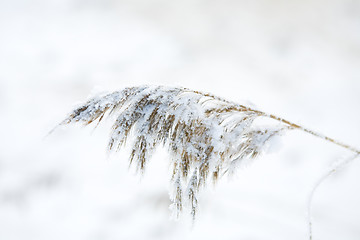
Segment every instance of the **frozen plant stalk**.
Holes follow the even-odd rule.
[[[125,144],[129,135],[133,131],[134,139],[130,159],[130,163],[135,165],[140,172],[144,172],[151,155],[159,144],[164,145],[170,153],[173,191],[171,195],[172,207],[176,216],[182,211],[184,203],[188,203],[191,207],[191,215],[196,217],[198,192],[211,181],[216,182],[222,175],[232,173],[237,165],[257,157],[266,147],[268,143],[272,138],[292,129],[298,129],[336,144],[358,154],[360,151],[350,146],[273,115],[242,105],[226,100],[208,93],[204,93],[184,88],[159,86],[140,86],[127,88],[106,95],[93,98],[74,110],[60,125],[64,125],[77,122],[87,125],[95,121],[99,122],[107,115],[117,114],[115,123],[113,124],[108,149],[117,151]],[[264,126],[256,124],[255,120],[265,118],[276,120],[275,126]]]

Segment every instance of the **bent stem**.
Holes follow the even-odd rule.
[[[302,131],[324,140],[332,143],[349,150],[357,154],[360,154],[360,150],[354,147],[324,135],[318,132],[309,129],[297,124],[291,122],[285,119],[279,117],[272,114],[270,114],[257,110],[241,105],[240,104],[241,109],[237,109],[240,111],[244,111],[244,110],[253,112],[261,116],[267,117],[281,122],[287,125],[289,128],[301,130]]]
[[[297,124],[293,123],[290,122],[286,120],[273,115],[268,115],[266,116],[279,121],[280,121],[295,129],[298,129],[305,132],[330,142],[347,149],[357,154],[360,154],[360,150],[357,149],[349,145],[334,139],[326,136],[322,134],[311,130],[303,127]]]
[[[360,153],[345,159],[337,164],[329,170],[324,173],[316,182],[313,187],[310,193],[308,198],[307,209],[308,224],[309,238],[311,240],[313,239],[312,228],[312,220],[311,216],[312,204],[313,197],[315,192],[318,188],[324,181],[325,180],[337,171],[344,167],[346,165],[350,163],[358,157],[360,156]]]

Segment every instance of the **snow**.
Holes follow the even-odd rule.
[[[45,138],[48,132],[72,109],[84,102],[96,86],[111,92],[128,87],[148,84],[153,85],[181,86],[205,92],[209,92],[237,103],[249,100],[262,110],[276,114],[359,148],[360,115],[358,111],[360,84],[359,24],[360,8],[358,1],[345,0],[317,1],[190,1],[172,2],[159,0],[99,1],[14,0],[0,2],[0,130],[2,138],[0,156],[0,239],[12,240],[25,239],[278,239],[307,239],[307,227],[306,202],[312,187],[332,162],[351,154],[338,147],[297,131],[291,131],[281,137],[282,149],[261,156],[251,165],[240,166],[231,180],[223,179],[213,188],[206,188],[198,199],[197,218],[193,225],[190,214],[183,214],[178,221],[170,220],[169,179],[170,157],[164,147],[154,153],[143,177],[134,174],[134,169],[128,167],[129,145],[123,150],[108,157],[106,152],[112,120],[104,120],[96,129],[75,127],[60,128]],[[360,161],[356,160],[321,184],[314,196],[313,203],[314,239],[359,239],[360,197],[358,190]]]

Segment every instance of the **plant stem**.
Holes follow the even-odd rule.
[[[316,182],[311,190],[311,191],[308,198],[307,209],[308,225],[309,235],[309,239],[311,240],[313,239],[312,228],[311,207],[314,194],[317,189],[324,181],[325,180],[337,171],[344,167],[346,165],[350,163],[358,157],[360,157],[358,153],[353,156],[349,157],[338,163],[323,174]]]
[[[285,119],[279,117],[272,114],[268,114],[264,112],[257,110],[241,105],[239,106],[242,108],[241,111],[248,110],[246,111],[251,111],[261,116],[269,117],[270,118],[281,122],[285,124],[294,129],[298,129],[302,131],[310,134],[314,136],[335,144],[351,151],[357,154],[360,154],[360,150],[354,147],[349,145],[342,142],[326,136],[322,134],[309,129],[297,124],[291,122]]]

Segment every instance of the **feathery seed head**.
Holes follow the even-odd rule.
[[[101,122],[106,114],[111,115],[117,113],[118,115],[112,127],[112,132],[108,146],[108,150],[118,150],[125,144],[131,131],[134,133],[135,138],[130,156],[130,163],[135,164],[141,173],[145,171],[146,165],[157,146],[161,144],[167,147],[171,155],[172,167],[172,183],[174,191],[171,195],[172,204],[176,217],[182,212],[184,201],[191,205],[191,214],[195,218],[198,202],[197,197],[201,188],[207,185],[211,179],[214,183],[224,174],[233,172],[234,166],[246,159],[254,159],[261,153],[267,143],[273,136],[278,135],[288,128],[282,126],[275,128],[270,127],[261,129],[253,124],[255,119],[265,115],[261,112],[223,99],[209,94],[182,88],[141,86],[127,88],[102,96],[91,99],[73,111],[61,124],[80,122],[87,125],[95,121]]]

